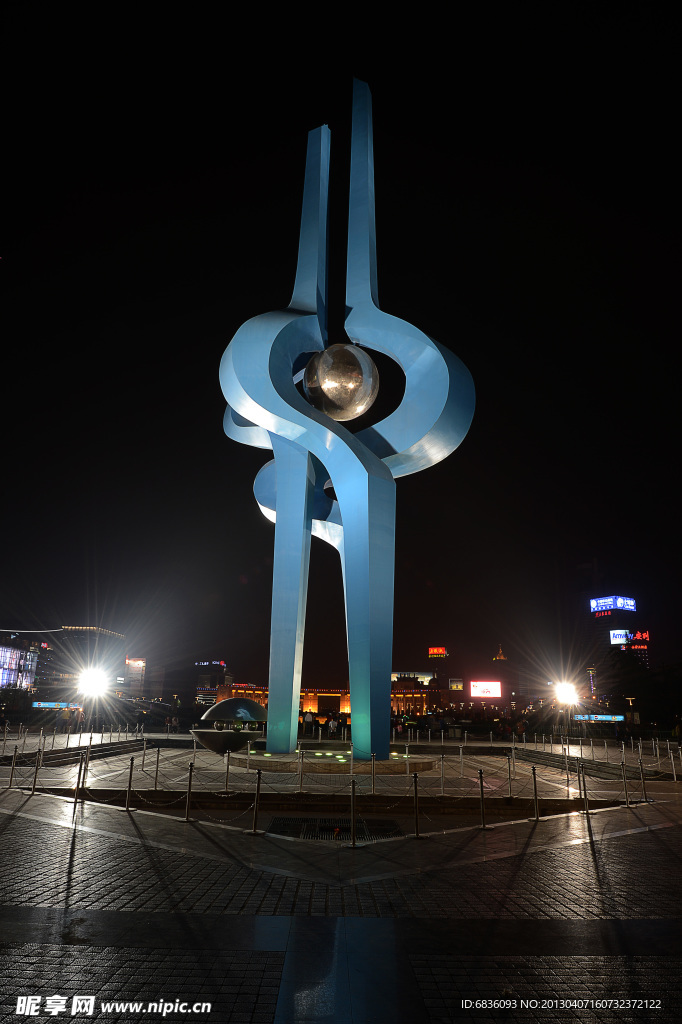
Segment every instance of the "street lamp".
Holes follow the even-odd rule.
[[[94,708],[95,719],[94,728],[98,729],[99,709],[99,699],[106,691],[108,683],[108,678],[105,672],[100,668],[91,666],[83,671],[79,678],[79,690],[84,698],[89,698],[93,701],[90,710],[90,721],[92,729],[92,714]]]
[[[567,711],[567,735],[570,735],[570,722],[571,706],[575,705],[579,700],[576,688],[573,684],[564,681],[556,684],[555,689],[555,696],[557,701],[562,704],[566,705]]]

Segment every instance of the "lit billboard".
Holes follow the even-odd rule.
[[[501,685],[500,681],[471,681],[470,697],[501,698]]]
[[[602,612],[608,610],[623,610],[636,611],[636,602],[633,598],[617,596],[607,596],[609,597],[596,598],[590,599],[590,612]]]
[[[621,722],[625,720],[624,715],[590,714],[592,715],[574,715],[573,718],[578,721],[605,722]]]
[[[610,630],[610,644],[614,645],[627,643],[630,636],[627,630]]]
[[[429,647],[429,658],[443,658],[447,657],[447,651],[445,647]]]
[[[610,630],[610,645],[619,645],[631,643],[633,641],[650,641],[650,636],[649,631],[641,631],[631,632],[627,630]]]

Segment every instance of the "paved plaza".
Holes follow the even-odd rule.
[[[178,817],[84,801],[74,807],[73,795],[30,794],[30,784],[0,794],[2,842],[2,1020],[77,1018],[105,1021],[153,1019],[332,1024],[514,1020],[680,1021],[682,1013],[679,979],[681,936],[682,801],[675,782],[652,783],[648,802],[582,813],[564,814],[535,821],[525,816],[487,828],[454,820],[418,840],[409,833],[409,817],[397,815],[404,836],[351,847],[348,842],[292,839],[268,833],[248,834],[249,818],[226,825],[206,817]]]

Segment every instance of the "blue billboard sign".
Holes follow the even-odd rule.
[[[625,720],[624,715],[608,715],[592,714],[590,715],[573,715],[574,719],[578,721],[603,722],[621,722]]]
[[[72,702],[67,702],[33,701],[31,705],[35,708],[65,709],[63,708],[76,709],[80,709],[82,705]]]
[[[609,610],[623,610],[636,611],[636,602],[633,598],[617,596],[607,596],[609,597],[596,598],[590,599],[590,612],[599,612]]]

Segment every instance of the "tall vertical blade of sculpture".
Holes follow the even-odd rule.
[[[352,736],[357,759],[388,758],[393,618],[395,508],[395,479],[431,466],[451,453],[467,433],[474,411],[474,389],[469,372],[456,356],[410,324],[378,309],[371,98],[366,83],[354,82],[345,325],[347,340],[329,342],[327,334],[327,216],[330,134],[326,125],[309,134],[296,280],[290,307],[253,317],[238,330],[223,356],[219,380],[228,404],[223,426],[230,439],[273,450],[274,458],[257,475],[253,491],[264,515],[275,523],[268,718],[268,750],[278,754],[296,749],[311,533],[335,546],[340,555],[345,598]],[[343,424],[365,413],[376,393],[378,374],[367,350],[378,350],[398,362],[405,375],[405,395],[396,410],[372,426],[353,435]],[[294,386],[303,371],[303,396]],[[334,488],[334,500],[324,490],[328,480]]]

